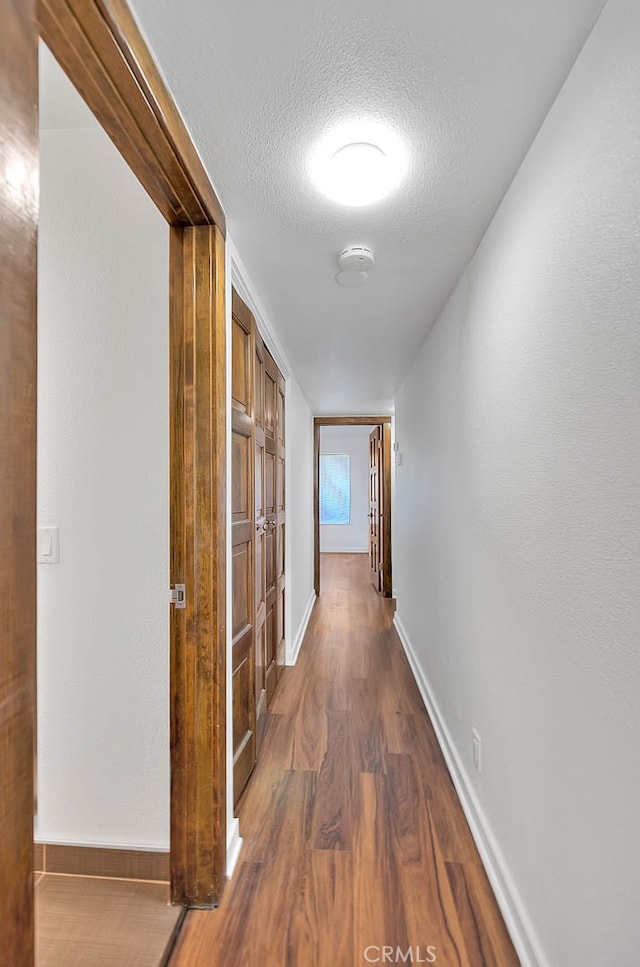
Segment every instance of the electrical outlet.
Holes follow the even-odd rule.
[[[482,770],[482,741],[480,736],[476,729],[472,729],[472,738],[473,760],[474,766],[478,774],[481,774]]]

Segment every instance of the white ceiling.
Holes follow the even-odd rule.
[[[472,254],[602,6],[604,0],[321,0],[244,0],[190,0],[133,0],[133,6],[227,211],[230,232],[313,410],[317,413],[387,413],[416,350]],[[369,209],[346,209],[320,197],[309,180],[307,165],[314,145],[336,122],[361,117],[386,121],[404,140],[412,158],[407,179],[393,196]],[[369,282],[359,289],[343,289],[334,282],[337,253],[351,242],[372,246],[377,262]]]

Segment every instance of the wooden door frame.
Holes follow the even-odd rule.
[[[37,184],[34,177],[38,148],[37,103],[37,34],[34,27],[34,0],[0,0],[0,106],[2,129],[0,140],[0,467],[0,856],[2,962],[20,967],[34,963],[33,835],[35,719],[36,565],[36,398]]]
[[[391,454],[392,450],[391,431],[391,416],[367,417],[363,416],[314,417],[314,532],[314,587],[316,596],[320,595],[321,586],[320,563],[320,496],[319,492],[320,470],[320,431],[322,427],[333,426],[381,426],[383,433],[383,467],[384,471],[383,490],[383,593],[385,597],[392,597],[391,515]]]
[[[170,475],[171,583],[186,584],[186,609],[172,609],[170,644],[171,843],[171,892],[173,903],[206,908],[219,903],[226,873],[226,395],[225,216],[203,164],[125,0],[0,0],[11,45],[0,91],[3,127],[28,172],[37,171],[36,70],[38,37],[43,39],[170,226]],[[37,278],[35,260],[36,198],[25,192],[23,239],[2,253],[13,273],[6,290],[6,340],[0,346],[6,406],[0,416],[3,465],[0,502],[9,515],[2,561],[3,614],[15,616],[2,622],[0,685],[9,702],[2,718],[3,839],[11,840],[1,861],[7,894],[0,913],[0,931],[14,967],[32,967],[34,954],[32,810],[35,703],[35,618],[36,300]],[[6,206],[1,196],[3,245],[18,228],[17,207]]]
[[[186,609],[171,609],[170,678],[171,820],[171,891],[173,903],[209,908],[219,902],[226,876],[226,396],[225,215],[196,149],[125,0],[39,0],[39,33],[170,226],[170,500],[171,584],[186,584]]]

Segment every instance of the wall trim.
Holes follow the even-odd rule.
[[[41,36],[153,201],[171,225],[193,225],[216,224],[224,237],[226,233],[225,213],[193,141],[127,0],[94,0],[80,4],[67,0],[40,0],[36,5]]]
[[[303,617],[300,624],[298,631],[291,645],[287,646],[286,659],[286,665],[291,666],[295,665],[306,633],[316,600],[316,595],[314,589],[310,593]]]
[[[229,830],[227,844],[227,860],[226,873],[227,879],[231,879],[237,864],[243,844],[243,840],[240,834],[240,826],[238,817],[233,817]]]
[[[404,650],[434,729],[461,804],[502,915],[523,967],[550,967],[521,897],[514,883],[502,853],[472,785],[467,771],[462,761],[441,713],[428,680],[421,667],[401,618],[396,611],[393,623]]]

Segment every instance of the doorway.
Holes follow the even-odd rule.
[[[212,907],[220,900],[226,873],[226,405],[225,216],[180,115],[126,2],[106,6],[98,1],[77,6],[64,0],[42,0],[38,7],[40,35],[167,223],[169,232],[169,500],[170,582],[163,607],[169,611],[170,644],[169,685],[171,778],[170,785],[170,865],[171,899],[176,905]],[[126,220],[118,228],[127,232]]]
[[[392,460],[391,417],[338,416],[334,417],[315,417],[314,422],[314,583],[316,595],[321,593],[321,558],[323,538],[325,549],[346,553],[365,553],[369,555],[369,572],[372,585],[384,597],[392,598],[391,516],[392,512],[391,475]],[[342,450],[353,451],[354,441],[361,437],[362,453],[367,453],[364,485],[357,484],[355,508],[351,507],[351,495],[354,482],[351,471],[351,462],[355,451],[343,453],[335,452],[322,454],[322,434],[331,432],[335,435],[329,450],[341,449],[335,434],[343,434]],[[325,485],[343,491],[336,511],[328,508],[328,515],[321,524],[322,464],[325,470]],[[330,517],[335,511],[340,519]],[[328,473],[333,474],[333,480],[329,481]],[[356,476],[360,478],[362,474],[360,469]]]
[[[170,728],[171,732],[170,853],[171,898],[175,905],[213,907],[220,901],[226,873],[226,406],[225,217],[206,172],[126,2],[73,4],[63,0],[28,1],[3,7],[3,30],[0,36],[0,87],[12,95],[0,100],[0,155],[7,177],[0,181],[0,303],[4,321],[0,346],[0,502],[3,537],[1,561],[0,711],[4,748],[0,770],[3,840],[0,852],[0,872],[5,891],[0,920],[6,958],[16,967],[31,967],[34,961],[33,822],[34,809],[36,554],[36,246],[38,211],[37,52],[40,35],[170,227],[170,391],[170,579],[176,589],[170,619]]]
[[[37,967],[58,967],[74,956],[88,964],[130,959],[157,967],[179,919],[180,909],[169,907],[169,584],[169,227],[42,41],[40,45],[40,217],[38,241],[38,430],[37,811],[35,829]]]

